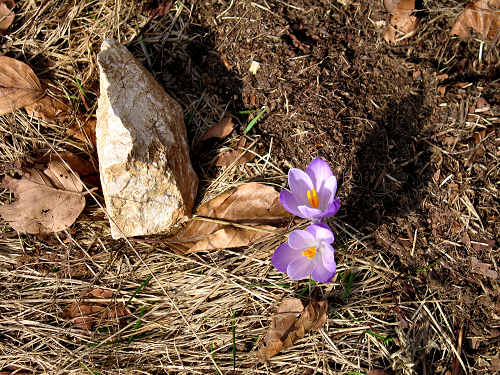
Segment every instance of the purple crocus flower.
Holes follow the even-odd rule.
[[[306,278],[310,275],[318,282],[325,283],[330,282],[336,272],[336,264],[334,256],[334,249],[331,245],[334,241],[334,234],[326,224],[313,224],[308,226],[305,230],[298,230],[292,231],[289,235],[288,242],[281,244],[274,253],[271,261],[276,269],[289,275],[292,280],[298,280]]]
[[[305,171],[295,168],[290,169],[288,175],[288,180],[290,191],[286,190],[282,190],[280,194],[280,200],[285,209],[291,213],[302,218],[317,221],[334,215],[338,212],[340,205],[340,199],[335,197],[337,186],[337,179],[333,174],[327,162],[319,158],[315,158],[307,167]]]

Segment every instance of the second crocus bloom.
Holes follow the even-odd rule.
[[[288,180],[290,191],[286,190],[282,190],[280,194],[280,200],[285,209],[291,213],[302,218],[317,221],[333,216],[338,212],[340,205],[340,199],[335,197],[337,189],[337,179],[333,174],[327,162],[319,158],[315,158],[307,167],[305,171],[295,168],[290,169],[288,176]]]
[[[334,236],[329,227],[324,224],[312,224],[304,230],[298,230],[292,231],[289,235],[288,242],[281,244],[276,250],[273,255],[272,260],[273,266],[280,271],[286,273],[293,280],[298,280],[306,278],[310,276],[317,282],[326,283],[332,279],[336,272],[336,264],[334,256],[334,249],[331,245],[334,241]]]

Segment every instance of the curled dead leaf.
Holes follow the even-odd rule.
[[[232,116],[227,116],[222,119],[216,124],[209,128],[205,134],[200,138],[200,142],[212,138],[223,138],[229,135],[233,131],[234,125]]]
[[[236,224],[242,224],[254,227],[236,227],[211,221],[204,221],[200,219],[192,220],[178,233],[170,238],[171,242],[179,245],[185,252],[206,251],[223,248],[245,246],[269,234],[275,228],[267,224],[278,224],[291,215],[284,209],[279,200],[279,193],[269,186],[257,183],[248,183],[231,190],[216,197],[199,207],[196,211],[196,215],[210,219],[221,220]]]
[[[446,95],[446,91],[447,87],[443,85],[439,85],[437,86],[437,90],[442,98],[443,97]]]
[[[130,312],[124,303],[98,302],[87,302],[84,300],[89,298],[108,299],[112,297],[113,292],[109,290],[99,288],[95,288],[85,295],[85,296],[81,301],[75,302],[65,308],[63,315],[64,318],[72,321],[77,328],[89,330],[96,324],[103,324],[116,322],[122,317],[130,315]]]
[[[388,375],[388,374],[385,370],[379,369],[373,369],[368,372],[368,375]]]
[[[487,263],[483,263],[479,261],[476,257],[472,257],[471,261],[472,269],[475,273],[481,274],[490,278],[494,280],[497,280],[498,276],[498,274],[495,270],[491,269],[492,265]]]
[[[187,253],[191,253],[218,249],[233,248],[245,246],[269,235],[275,228],[271,226],[254,226],[253,229],[237,228],[229,226],[226,226],[214,232],[202,239],[192,244]]]
[[[94,148],[96,147],[96,119],[92,118],[84,121],[83,124],[77,122],[70,128],[68,128],[66,132],[68,136],[71,136],[83,142],[86,142]]]
[[[68,165],[80,178],[85,184],[92,186],[97,186],[99,183],[99,179],[98,172],[94,166],[89,161],[85,160],[74,154],[70,152],[60,152],[56,154],[51,153],[36,161],[47,164],[53,161],[57,161],[64,160]]]
[[[171,8],[173,4],[173,1],[169,0],[155,0],[147,2],[144,6],[145,11],[151,18],[162,17],[168,13],[168,12]]]
[[[85,206],[85,198],[82,193],[83,186],[79,178],[74,176],[60,161],[51,161],[43,172],[37,169],[32,169],[26,172],[20,180],[6,175],[2,182],[3,186],[13,192],[18,199],[13,203],[0,206],[0,216],[17,231],[23,233],[39,234],[57,232],[67,228],[73,224]]]
[[[257,355],[260,361],[267,361],[282,350],[293,345],[297,339],[304,337],[308,331],[319,329],[326,323],[328,306],[327,301],[312,301],[304,308],[302,303],[299,299],[293,298],[285,298],[281,303],[276,314],[272,319],[271,326],[267,333],[263,344],[259,349]]]
[[[401,39],[410,37],[415,34],[420,19],[414,15],[415,7],[415,0],[385,0],[384,5],[388,11],[392,14],[390,22],[384,34],[384,39],[389,43],[395,43]],[[396,38],[397,33],[401,37]]]
[[[17,109],[32,104],[41,98],[44,94],[41,84],[39,80],[31,68],[27,64],[12,58],[5,56],[0,56],[0,115],[12,112]]]
[[[0,32],[5,32],[10,26],[13,22],[15,17],[15,15],[13,11],[15,4],[14,0],[0,0]]]
[[[476,109],[473,111],[476,113],[481,113],[489,111],[491,107],[490,106],[488,102],[482,97],[479,97],[476,102]]]
[[[238,142],[236,150],[227,151],[220,154],[219,155],[216,162],[216,166],[225,167],[232,165],[234,162],[234,165],[241,165],[246,163],[254,159],[256,155],[247,149],[252,146],[247,146],[247,142],[246,138],[242,137]]]
[[[28,115],[48,123],[61,124],[68,119],[68,117],[71,113],[71,108],[67,105],[62,102],[47,95],[44,96],[44,97],[32,104],[25,106],[25,110],[27,111]]]
[[[500,34],[500,0],[478,0],[473,2],[469,2],[462,13],[460,14],[450,32],[453,35],[457,35],[462,38],[466,38],[469,37],[471,29],[480,34],[485,38],[491,40],[495,40]]]

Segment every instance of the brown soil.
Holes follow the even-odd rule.
[[[445,13],[426,26],[417,39],[392,47],[381,41],[381,32],[372,21],[388,18],[379,3],[366,1],[354,2],[344,7],[339,3],[326,1],[270,2],[264,11],[250,2],[239,1],[220,17],[228,5],[217,2],[205,3],[198,16],[200,24],[210,32],[218,53],[240,82],[231,79],[227,86],[214,74],[215,87],[228,89],[231,95],[221,96],[223,102],[230,100],[229,111],[266,106],[268,113],[255,129],[267,150],[272,142],[272,156],[282,168],[304,167],[316,156],[329,160],[340,179],[339,191],[344,203],[338,217],[364,235],[373,236],[370,251],[389,254],[400,274],[393,282],[395,303],[422,299],[429,293],[457,303],[444,305],[454,321],[450,322],[455,333],[463,327],[466,336],[489,332],[480,343],[469,341],[463,345],[470,368],[481,369],[481,357],[499,356],[498,307],[500,303],[498,284],[490,278],[472,273],[471,258],[475,257],[497,269],[499,224],[497,191],[498,181],[498,150],[500,95],[498,50],[490,46],[481,66],[477,62],[478,43],[450,39],[448,32],[450,22]],[[479,119],[473,107],[479,95],[484,97],[493,109],[488,114],[494,123],[478,143],[476,133],[488,124],[487,119],[477,127],[469,124]],[[415,370],[419,373],[439,373],[439,367],[447,365],[438,360],[439,349],[424,352]],[[471,213],[462,201],[468,199],[478,214],[476,223],[469,222]],[[262,66],[255,76],[247,71],[253,59]],[[437,89],[438,84],[445,86],[448,92],[442,98]],[[428,20],[430,16],[431,3],[427,10],[419,14]],[[441,83],[437,75],[449,74]],[[465,88],[459,88],[462,82],[471,83]]]

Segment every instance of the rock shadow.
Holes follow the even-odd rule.
[[[205,163],[208,157],[206,151],[214,152],[214,143],[210,141],[201,149],[193,143],[194,138],[207,128],[207,123],[217,123],[219,114],[224,110],[230,113],[235,113],[242,110],[244,106],[242,99],[242,81],[228,69],[227,64],[222,55],[216,49],[216,34],[208,28],[199,25],[189,24],[183,31],[182,37],[177,40],[171,41],[166,33],[163,39],[150,45],[146,44],[142,40],[134,46],[135,51],[146,67],[155,77],[168,93],[180,103],[184,110],[185,120],[191,152],[191,161],[199,176],[203,174],[201,165]],[[148,55],[143,50],[150,50]]]
[[[377,122],[376,126],[362,138],[361,142],[357,147],[353,168],[352,188],[349,195],[344,200],[343,210],[346,222],[366,234],[373,232],[382,224],[407,215],[418,208],[424,196],[424,189],[431,177],[431,150],[423,138],[425,137],[423,127],[432,110],[424,105],[424,97],[422,92],[417,95],[409,95],[389,107]]]

